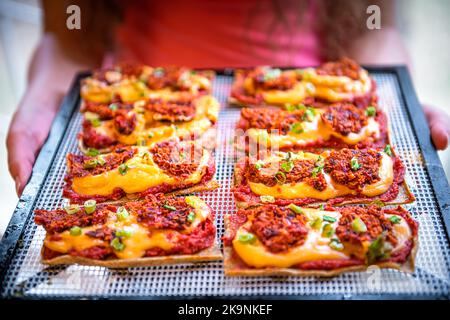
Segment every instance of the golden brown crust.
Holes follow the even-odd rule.
[[[362,265],[340,268],[332,270],[304,270],[293,268],[278,268],[274,267],[266,268],[260,268],[242,267],[242,263],[238,263],[233,257],[233,249],[229,245],[223,248],[224,255],[224,272],[226,276],[306,276],[329,277],[334,277],[347,272],[366,271],[370,265]],[[399,270],[404,272],[413,273],[415,268],[415,259],[418,247],[418,237],[417,235],[413,238],[414,244],[407,261],[401,264],[394,262],[384,262],[373,264],[381,268],[386,268]],[[225,228],[227,231],[229,218],[228,220],[226,216],[224,220],[225,224]]]
[[[405,179],[399,186],[399,191],[397,196],[395,199],[385,202],[384,201],[384,205],[400,205],[409,204],[415,202],[415,197],[411,191]],[[333,206],[342,206],[352,204],[372,204],[375,198],[373,199],[349,199],[337,204],[333,204]],[[235,187],[240,185],[244,176],[244,172],[240,169],[236,163],[234,169],[233,184]],[[235,201],[237,208],[242,209],[248,208],[255,205],[243,201],[239,201],[235,199]],[[311,206],[316,207],[322,204],[325,204],[325,202],[315,202],[312,204],[303,205],[307,207]],[[393,150],[393,155],[395,158],[396,154]],[[390,144],[390,141],[388,137],[388,144]]]
[[[42,258],[42,263],[50,265],[65,265],[76,264],[92,266],[99,266],[111,268],[117,268],[140,267],[161,265],[185,263],[222,260],[223,258],[222,253],[215,242],[214,246],[201,251],[195,254],[189,255],[175,255],[165,256],[149,257],[133,259],[122,259],[100,260],[90,259],[77,256],[65,255],[59,256],[55,258],[46,260]],[[42,255],[44,247],[41,252]]]
[[[268,105],[266,103],[258,104],[247,104],[242,102],[235,98],[230,96],[228,99],[228,103],[231,105],[233,105],[239,107],[259,107]]]
[[[203,184],[197,185],[186,189],[178,190],[167,194],[170,195],[185,195],[197,192],[202,192],[211,191],[216,189],[220,187],[220,185],[216,180],[212,180]]]

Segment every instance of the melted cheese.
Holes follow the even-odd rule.
[[[85,81],[81,89],[81,96],[84,100],[100,103],[109,103],[112,99],[113,93],[110,87],[103,84],[97,80],[88,78]]]
[[[156,143],[178,137],[181,138],[195,136],[199,136],[205,133],[217,121],[220,105],[214,97],[210,96],[204,96],[196,99],[196,116],[190,121],[169,123],[162,121],[153,121],[151,116],[147,113],[144,114],[136,113],[137,122],[135,129],[131,134],[127,135],[120,134],[115,128],[113,120],[102,121],[100,126],[93,129],[98,133],[111,137],[117,140],[119,143],[127,145],[136,145],[139,139],[143,139],[148,147]],[[136,104],[140,103],[139,100]]]
[[[284,104],[288,103],[292,104],[296,104],[300,103],[307,97],[308,93],[306,83],[302,82],[298,82],[292,89],[288,90],[275,90],[261,91],[265,102],[269,104]]]
[[[105,225],[114,230],[124,230],[131,233],[129,237],[122,237],[122,242],[125,246],[123,251],[114,251],[119,259],[131,259],[143,257],[146,251],[153,248],[160,248],[164,250],[170,250],[176,242],[177,236],[181,233],[171,230],[151,230],[137,223],[136,217],[131,211],[129,216],[122,221],[118,221],[114,212],[111,212]],[[72,250],[81,251],[96,246],[107,246],[110,244],[105,241],[91,237],[86,235],[86,232],[96,230],[98,226],[82,227],[82,234],[78,236],[72,236],[69,231],[65,231],[59,234],[62,239],[55,241],[48,235],[44,241],[44,245],[50,249],[62,253],[67,253]],[[195,215],[195,219],[183,233],[188,233],[203,221],[209,217],[210,213],[209,209],[204,201],[195,196],[185,197],[190,200],[191,205],[194,209]]]
[[[316,142],[323,140],[328,141],[332,136],[338,138],[347,144],[354,145],[372,136],[378,138],[380,134],[380,130],[379,123],[372,117],[368,118],[368,124],[361,128],[360,132],[356,133],[351,133],[345,136],[333,130],[333,128],[322,121],[321,114],[325,111],[316,109],[316,114],[311,122],[306,121],[302,122],[303,133],[297,133],[289,132],[285,135],[282,135],[274,133],[268,134],[267,130],[263,129],[256,129],[252,128],[247,131],[249,138],[253,141],[268,147],[272,146],[276,146],[280,148],[284,148],[294,146],[300,146]]]
[[[331,102],[336,102],[351,99],[357,96],[361,96],[371,91],[372,85],[371,80],[367,71],[361,69],[358,80],[352,80],[351,78],[344,76],[318,75],[313,68],[308,68],[303,70],[303,81],[309,82],[313,84],[315,88],[313,96],[319,98],[327,100]]]
[[[330,238],[322,237],[320,230],[311,229],[308,223],[309,233],[303,245],[291,248],[289,251],[280,253],[271,253],[258,239],[253,243],[243,243],[238,240],[240,235],[246,233],[251,223],[250,221],[239,228],[232,243],[234,250],[245,263],[250,266],[259,268],[266,267],[273,267],[286,268],[303,262],[330,259],[347,259],[348,257],[345,253],[333,249],[329,246]],[[311,209],[303,208],[304,212],[308,215],[309,219],[326,215],[339,219],[339,213],[335,212],[320,211],[315,209]]]
[[[252,243],[243,243],[238,240],[240,235],[247,233],[252,221],[249,221],[238,229],[232,244],[234,250],[243,261],[249,266],[258,268],[269,267],[287,268],[303,262],[325,260],[331,259],[336,260],[346,260],[352,255],[364,258],[370,244],[369,242],[365,243],[362,248],[345,244],[344,250],[340,251],[334,249],[329,246],[331,239],[321,236],[321,229],[316,230],[311,228],[309,223],[305,224],[309,232],[305,242],[300,246],[293,247],[286,252],[278,253],[272,253],[258,239]],[[393,233],[399,242],[393,251],[400,249],[411,237],[412,233],[406,221],[403,218],[399,224],[394,224]],[[336,218],[338,220],[331,224],[334,230],[337,227],[340,216],[340,212],[328,211],[322,211],[317,209],[305,208],[301,208],[309,221],[313,221],[318,217],[322,218],[326,215]]]
[[[144,153],[140,153],[127,161],[128,171],[123,176],[117,168],[98,175],[90,175],[82,177],[74,177],[72,187],[75,192],[81,195],[99,195],[104,196],[112,194],[115,188],[120,188],[128,194],[142,192],[149,188],[160,185],[164,183],[171,185],[179,184],[180,180],[163,172],[153,161],[151,156],[144,160],[143,156],[146,149],[140,148]],[[197,170],[187,178],[183,179],[183,183],[188,183],[197,184],[202,178],[202,174],[203,168],[207,166],[210,155],[205,149]]]
[[[148,97],[149,91],[145,84],[139,81],[126,79],[113,86],[113,90],[116,94],[120,96],[121,100],[126,103],[129,102],[134,102]]]
[[[357,194],[356,191],[351,189],[332,180],[328,174],[323,173],[327,183],[327,187],[322,191],[317,190],[305,182],[289,183],[272,186],[268,186],[261,183],[252,182],[248,181],[251,191],[258,195],[265,195],[272,196],[276,198],[286,199],[309,198],[324,200],[336,198],[341,196]],[[366,196],[373,197],[381,194],[387,191],[393,183],[393,166],[392,159],[384,153],[382,153],[381,165],[379,171],[380,180],[363,188],[361,193]],[[299,157],[304,157],[309,153],[301,153]],[[271,160],[267,160],[269,163]]]
[[[102,240],[87,236],[85,233],[88,231],[94,231],[97,227],[87,227],[82,229],[82,234],[78,236],[72,236],[69,231],[64,231],[58,235],[62,238],[56,241],[52,240],[48,235],[44,241],[44,245],[48,248],[54,251],[62,253],[67,253],[73,249],[79,251],[87,249],[94,246],[101,246],[106,244],[106,242]]]

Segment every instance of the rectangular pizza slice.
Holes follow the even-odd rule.
[[[286,206],[279,206],[271,204],[240,210],[235,214],[226,216],[226,232],[224,238],[225,274],[231,276],[292,275],[297,276],[333,276],[350,271],[362,271],[372,264],[382,268],[393,268],[413,272],[415,255],[418,247],[418,224],[404,208],[400,207],[389,209],[376,206],[365,207],[315,208],[302,208],[293,204]]]
[[[388,145],[384,150],[376,149],[359,150],[355,149],[327,150],[321,153],[299,152],[260,152],[257,157],[244,157],[235,164],[233,193],[238,207],[247,207],[267,203],[286,205],[292,203],[303,206],[314,203],[327,203],[331,205],[340,205],[352,203],[363,203],[382,202],[392,204],[401,204],[413,202],[414,198],[404,181],[404,175],[405,169],[399,157],[394,154],[392,148]]]
[[[328,103],[339,102],[350,102],[362,108],[376,104],[377,100],[375,82],[364,69],[351,59],[345,58],[337,61],[326,63],[316,68],[296,69],[283,70],[269,67],[259,67],[249,70],[240,70],[236,71],[230,98],[230,103],[246,106],[272,105],[277,106],[289,104],[307,103],[316,106],[321,106]]]
[[[101,103],[110,103],[119,101],[127,103],[150,98],[167,97],[171,96],[175,98],[184,93],[190,93],[196,95],[210,94],[212,81],[215,72],[209,71],[196,71],[182,67],[151,67],[143,65],[130,65],[122,64],[109,69],[104,69],[95,71],[92,76],[83,80],[81,90],[81,97],[86,101]]]
[[[363,110],[350,103],[336,103],[324,108],[318,108],[302,105],[292,105],[286,110],[268,107],[258,108],[243,108],[236,128],[244,131],[245,135],[249,137],[249,142],[267,148],[276,148],[280,150],[289,150],[326,147],[331,148],[342,148],[347,147],[351,148],[384,147],[388,142],[388,131],[387,118],[383,111],[373,106]]]
[[[86,153],[90,147],[102,153],[108,152],[117,144],[128,145],[151,146],[156,143],[175,138],[180,138],[186,140],[193,140],[202,138],[212,131],[217,121],[220,105],[214,97],[207,95],[196,97],[186,93],[182,98],[172,99],[156,98],[145,101],[141,100],[133,103],[116,102],[109,104],[88,102],[84,102],[82,108],[84,119],[82,126],[82,131],[79,135],[79,148]]]
[[[149,194],[174,192],[178,194],[214,189],[219,186],[213,179],[215,172],[214,155],[194,141],[186,141],[170,140],[156,144],[152,147],[117,147],[111,153],[88,156],[75,154],[67,154],[67,161],[68,172],[65,179],[66,184],[62,195],[67,198],[73,203],[81,203],[86,200],[93,199],[99,202],[118,200],[124,197],[131,198],[140,198]]]
[[[35,223],[44,227],[46,234],[42,250],[43,263],[52,265],[63,264],[78,264],[119,268],[203,261],[222,260],[222,255],[216,243],[216,229],[214,223],[214,213],[206,203],[196,196],[180,197],[167,197],[160,194],[148,196],[145,200],[128,202],[117,204],[96,204],[94,200],[86,202],[84,206],[72,205],[58,210],[35,210]]]

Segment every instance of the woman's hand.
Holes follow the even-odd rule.
[[[9,171],[15,182],[16,192],[20,196],[31,174],[32,168],[37,155],[47,136],[53,119],[60,103],[61,95],[56,94],[43,91],[37,100],[33,99],[33,91],[27,93],[14,116],[10,126],[7,138],[8,160]]]
[[[431,138],[435,146],[439,150],[443,150],[447,148],[449,139],[450,131],[450,116],[446,113],[436,108],[425,105],[424,104],[423,108],[430,128]]]
[[[67,91],[76,71],[94,69],[94,62],[90,61],[81,63],[69,58],[53,34],[47,32],[42,38],[34,54],[30,65],[28,87],[24,96],[14,116],[10,126],[7,138],[8,160],[9,170],[15,182],[17,194],[20,196],[30,176],[35,159],[41,147],[47,138],[52,121],[58,109],[64,95]]]

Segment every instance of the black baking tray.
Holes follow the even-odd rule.
[[[57,115],[54,120],[48,137],[37,158],[32,175],[19,201],[8,226],[0,243],[0,291],[3,286],[4,281],[12,260],[18,249],[26,245],[22,239],[25,227],[32,222],[32,209],[43,186],[44,181],[55,158],[70,120],[76,111],[80,101],[79,91],[81,79],[89,75],[89,73],[79,73],[75,78],[69,92],[64,99]],[[401,96],[407,109],[408,117],[418,142],[428,176],[433,189],[434,199],[440,213],[441,220],[440,222],[445,229],[446,242],[450,243],[450,189],[441,163],[437,153],[430,139],[430,131],[422,108],[418,100],[408,71],[405,66],[388,66],[378,67],[365,66],[370,73],[387,73],[392,74],[397,78],[400,88]],[[450,293],[445,294],[427,295],[417,294],[413,295],[403,294],[367,294],[353,295],[349,298],[357,299],[450,299]],[[310,294],[306,295],[258,295],[257,299],[348,299],[347,295],[337,294]],[[161,296],[137,296],[130,295],[123,298],[134,299],[164,299],[169,297]],[[3,298],[38,299],[42,297],[9,294],[2,297]],[[254,296],[239,296],[228,295],[213,297],[231,299],[248,299],[257,298]],[[218,74],[231,75],[234,69],[226,69],[224,70],[216,70]],[[171,299],[192,298],[188,296],[170,296]],[[58,298],[76,298],[76,296],[58,296]],[[101,299],[109,299],[109,296],[95,296]],[[214,298],[210,296],[200,296],[196,298]]]

